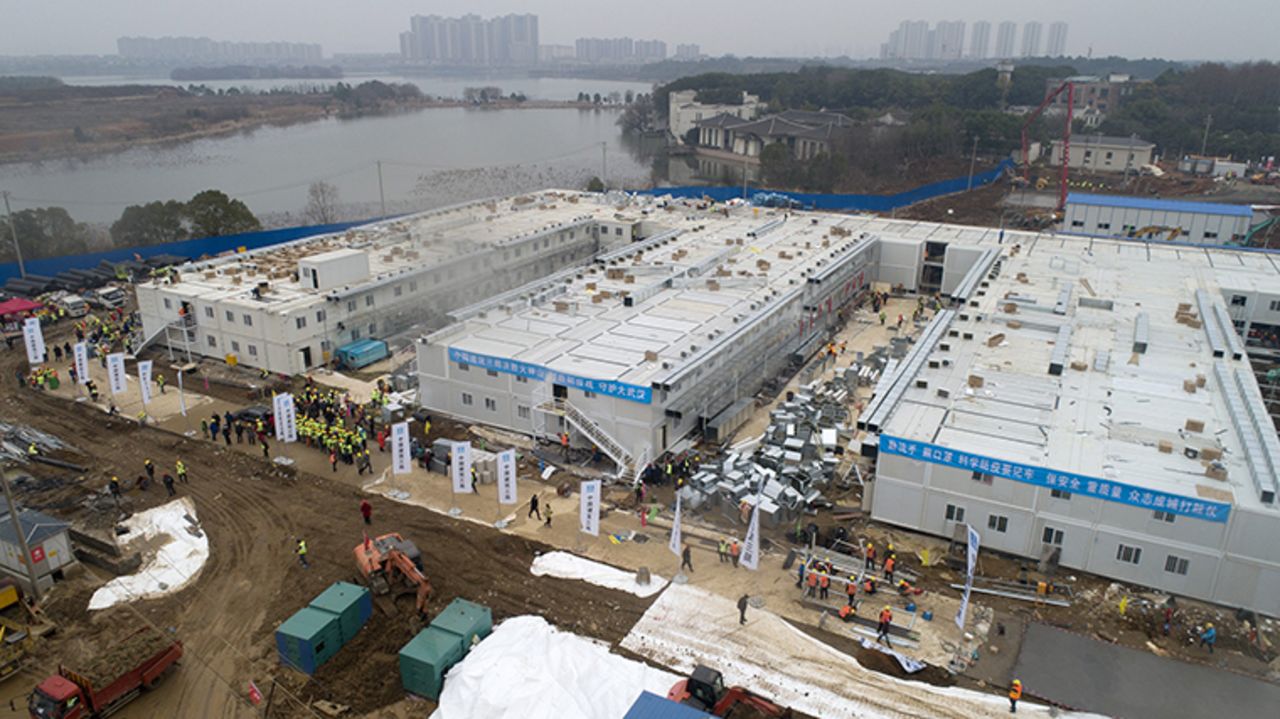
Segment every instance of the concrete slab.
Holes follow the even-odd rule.
[[[1280,687],[1234,673],[1159,657],[1145,652],[1102,642],[1080,635],[1037,623],[1029,625],[1013,675],[1022,680],[1025,693],[1073,708],[1129,719],[1251,717],[1274,716],[1280,701]]]

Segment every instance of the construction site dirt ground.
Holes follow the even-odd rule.
[[[513,512],[498,506],[491,484],[471,496],[453,498],[444,477],[419,472],[400,478],[385,472],[390,456],[374,453],[375,477],[360,477],[345,464],[332,473],[320,450],[272,442],[272,456],[288,455],[291,465],[263,462],[259,448],[184,437],[182,431],[199,425],[197,415],[237,407],[230,399],[187,398],[193,418],[178,417],[171,384],[158,427],[139,428],[122,398],[123,417],[111,417],[73,400],[74,390],[63,388],[61,398],[18,388],[12,377],[26,362],[20,347],[0,360],[8,385],[0,397],[0,416],[55,434],[76,446],[81,454],[65,458],[90,468],[82,474],[36,465],[26,468],[41,481],[18,493],[19,502],[106,532],[118,517],[103,493],[110,474],[127,480],[142,473],[142,459],[149,456],[163,473],[180,457],[188,465],[191,481],[177,490],[195,499],[200,523],[210,540],[210,558],[198,580],[175,595],[90,614],[85,610],[92,590],[108,577],[103,570],[87,567],[55,589],[47,608],[63,629],[21,674],[0,687],[0,700],[16,698],[20,710],[31,687],[63,661],[73,664],[89,647],[143,621],[175,631],[188,647],[181,671],[128,710],[130,716],[255,716],[246,698],[249,679],[264,688],[279,680],[272,716],[313,716],[301,703],[327,698],[368,716],[423,716],[430,703],[402,700],[395,652],[413,636],[407,612],[374,615],[367,628],[312,678],[279,667],[272,636],[276,626],[334,581],[357,578],[352,552],[365,533],[357,507],[362,496],[374,502],[373,533],[396,531],[418,543],[433,587],[432,612],[458,595],[493,607],[495,620],[520,614],[540,614],[559,627],[618,646],[652,602],[578,581],[530,575],[533,556],[556,546],[628,569],[643,566],[670,577],[679,561],[665,550],[668,519],[643,528],[622,490],[606,494],[616,508],[601,520],[605,533],[639,532],[648,542],[590,539],[577,532],[577,496],[551,499],[556,517],[551,528],[525,517],[525,504]],[[1071,608],[1042,607],[1008,599],[975,595],[975,611],[993,610],[993,635],[979,650],[979,660],[957,678],[958,684],[1000,693],[1019,648],[1014,622],[1041,621],[1116,643],[1266,677],[1275,671],[1249,647],[1242,626],[1226,610],[1181,601],[1173,637],[1163,637],[1156,622],[1158,597],[1083,575],[1070,582],[1078,598]],[[770,547],[756,573],[718,563],[713,544],[720,536],[740,536],[744,528],[717,512],[688,513],[686,532],[695,550],[691,584],[732,600],[745,591],[763,600],[764,606],[876,669],[897,673],[878,653],[855,649],[848,633],[816,630],[821,613],[801,603],[793,571],[781,568],[789,544],[780,529],[764,533]],[[920,571],[918,553],[943,554],[943,541],[861,521],[844,522],[854,536],[894,543],[908,570]],[[850,344],[836,366],[888,340],[889,332],[865,311],[854,314],[842,334]],[[961,577],[943,568],[922,570],[920,606],[953,607],[957,593],[947,586]],[[557,471],[547,484],[537,481],[537,460],[527,456],[521,467],[520,501],[536,490],[545,499],[574,472]],[[1187,642],[1195,624],[1207,616],[1220,628],[1218,651],[1212,658]],[[134,511],[163,503],[164,489],[157,487],[126,492],[125,509]],[[1020,563],[984,553],[980,573],[1012,580]],[[440,419],[431,436],[467,437],[467,428]],[[302,569],[293,552],[297,537],[308,540],[312,568]],[[914,298],[893,299],[887,312],[909,314]],[[494,520],[511,513],[514,521],[505,533],[491,527]],[[941,685],[951,682],[945,672],[929,672],[924,678]],[[951,614],[938,609],[934,625],[951,625]],[[838,523],[822,514],[812,519],[825,529]],[[24,715],[0,702],[0,717]],[[1011,618],[1003,636],[994,636],[1003,615]],[[452,505],[463,511],[457,520],[442,513]],[[1277,641],[1271,624],[1264,622],[1264,638]],[[1123,616],[1116,607],[1124,595],[1131,598]]]

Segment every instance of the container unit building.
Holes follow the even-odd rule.
[[[1280,447],[1228,304],[1239,287],[1280,289],[1280,273],[1265,255],[1222,249],[1188,253],[1168,244],[1104,241],[1011,233],[956,290],[954,307],[936,316],[858,421],[868,433],[864,453],[877,455],[876,472],[864,499],[874,519],[949,539],[963,534],[966,524],[979,531],[984,547],[1217,603],[1280,616],[1280,510],[1277,506]]]
[[[169,276],[137,284],[137,293],[146,341],[167,345],[175,355],[212,357],[282,373],[299,373],[329,361],[337,348],[364,339],[392,340],[405,332],[443,325],[448,312],[564,269],[589,262],[601,249],[626,244],[650,227],[640,212],[622,213],[598,195],[549,191],[515,198],[479,202],[412,215],[343,232],[180,265]]]
[[[1179,200],[1072,193],[1068,198],[1062,227],[1065,232],[1100,237],[1147,239],[1210,245],[1239,244],[1244,240],[1252,224],[1254,211],[1249,206]]]

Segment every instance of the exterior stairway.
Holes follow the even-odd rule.
[[[649,461],[647,450],[641,453],[641,457],[635,457],[624,447],[588,416],[565,399],[559,398],[549,398],[536,405],[535,409],[540,412],[561,416],[575,429],[592,441],[604,454],[614,461],[619,469],[618,475],[619,479],[635,479]]]

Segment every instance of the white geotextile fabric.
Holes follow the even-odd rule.
[[[641,597],[649,597],[662,590],[666,585],[666,579],[652,574],[648,585],[636,584],[634,572],[629,573],[601,563],[566,552],[554,551],[537,556],[531,566],[531,572],[538,576],[547,575],[560,578],[577,579],[599,586],[622,591]]]
[[[198,537],[187,530],[193,525],[186,518],[196,519],[196,511],[190,497],[181,497],[162,505],[134,514],[122,523],[129,531],[124,547],[150,542],[157,537],[164,537],[164,543],[153,552],[144,555],[142,564],[137,573],[113,579],[94,593],[89,602],[89,610],[105,609],[116,604],[137,599],[157,597],[179,591],[198,576],[209,556],[208,538],[201,530]]]
[[[447,674],[434,719],[616,719],[624,715],[644,689],[664,697],[679,677],[609,652],[608,647],[596,641],[556,629],[539,616],[519,616],[504,621]]]

